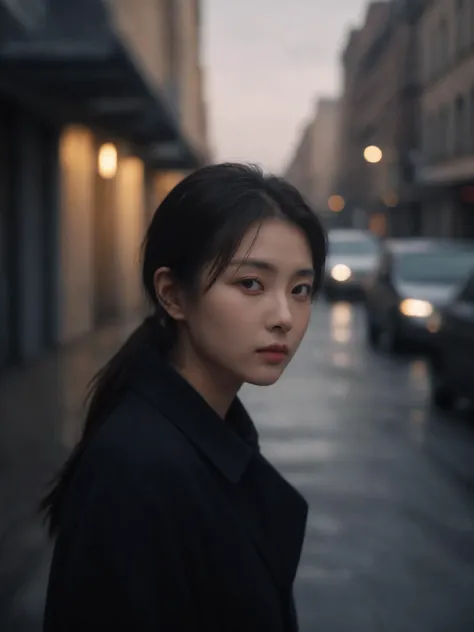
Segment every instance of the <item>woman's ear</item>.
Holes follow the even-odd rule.
[[[185,320],[185,316],[182,293],[177,283],[174,279],[170,268],[166,267],[161,267],[155,271],[153,279],[155,292],[158,302],[171,318],[176,321],[181,321]]]

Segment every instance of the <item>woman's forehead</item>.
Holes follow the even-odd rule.
[[[245,235],[236,251],[234,258],[243,259],[249,257],[263,259],[269,258],[275,261],[291,259],[297,259],[306,266],[312,260],[310,246],[304,233],[298,226],[279,219],[269,219],[256,226],[252,226]]]

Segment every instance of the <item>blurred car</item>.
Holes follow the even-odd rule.
[[[474,402],[474,272],[462,288],[448,305],[441,309],[432,321],[432,327],[438,331],[436,350],[430,358],[430,387],[432,403],[437,407],[446,410],[454,407],[458,399],[462,397]]]
[[[385,242],[384,249],[379,268],[367,288],[366,299],[366,324],[368,341],[374,347],[382,343],[387,351],[392,352],[416,348],[427,351],[431,349],[437,332],[433,326],[433,318],[437,311],[449,302],[458,287],[466,278],[474,267],[474,242],[414,238],[389,240]]]
[[[338,299],[359,299],[364,297],[364,287],[367,280],[373,273],[379,262],[381,247],[378,239],[368,231],[352,229],[335,229],[328,232],[328,238],[329,246],[323,290],[325,297],[330,301]]]

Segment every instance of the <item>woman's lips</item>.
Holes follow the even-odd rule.
[[[280,364],[285,361],[288,355],[289,351],[287,346],[283,345],[272,345],[258,350],[258,354],[269,364]]]

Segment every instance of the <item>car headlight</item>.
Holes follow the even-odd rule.
[[[345,264],[336,264],[331,270],[331,277],[335,280],[339,282],[345,282],[350,278],[352,273],[350,268]]]
[[[433,306],[430,302],[423,300],[409,298],[404,300],[400,303],[399,310],[404,316],[418,318],[429,318],[433,313]]]

